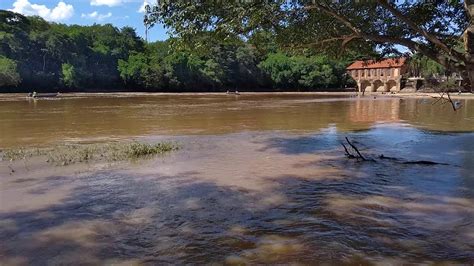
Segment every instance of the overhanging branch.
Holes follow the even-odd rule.
[[[318,9],[332,16],[341,22],[353,31],[354,33],[359,34],[361,33],[361,30],[356,27],[353,23],[343,16],[341,15],[337,12],[329,7],[323,5],[319,3],[314,3],[313,5],[305,6],[304,9],[309,10],[314,9]]]
[[[435,45],[446,53],[453,56],[459,60],[463,60],[463,55],[453,49],[450,48],[433,34],[431,34],[409,19],[408,17],[403,14],[386,0],[377,0],[377,2],[391,13],[397,18],[404,23],[410,27],[411,29],[420,34]]]
[[[345,35],[337,37],[334,37],[326,39],[312,43],[306,44],[308,46],[314,46],[321,45],[332,42],[338,41],[342,41],[343,46],[344,45],[353,40],[358,38],[362,38],[359,36],[354,34],[352,35]]]
[[[456,51],[447,47],[446,45],[434,36],[431,35],[406,18],[397,10],[392,7],[384,0],[378,0],[380,3],[385,2],[390,8],[394,9],[393,12],[399,12],[393,15],[397,16],[397,15],[401,16],[406,24],[410,23],[414,27],[418,27],[415,31],[419,30],[425,33],[419,32],[421,34],[426,38],[442,49],[439,49],[451,56],[447,56],[424,45],[407,38],[396,37],[384,35],[372,34],[366,33],[355,25],[343,15],[340,14],[335,10],[328,6],[315,2],[311,5],[305,6],[304,9],[307,10],[317,9],[322,11],[336,19],[353,31],[355,37],[351,39],[360,38],[381,43],[391,43],[401,45],[425,55],[431,59],[441,64],[447,68],[452,68],[454,64],[450,64],[449,61],[454,61],[458,63],[456,67],[459,71],[465,68],[458,62],[464,62],[464,57]]]
[[[439,63],[449,69],[450,69],[454,66],[447,62],[453,59],[442,54],[429,48],[422,44],[416,42],[410,39],[383,35],[379,35],[363,34],[363,37],[369,40],[377,42],[386,43],[392,43],[404,46],[410,49],[418,52],[422,54]],[[462,70],[465,68],[460,64],[456,69]]]

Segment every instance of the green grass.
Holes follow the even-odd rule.
[[[2,158],[2,160],[15,160],[24,159],[36,156],[45,155],[45,150],[42,150],[38,148],[30,149],[23,148],[20,148],[16,149],[11,149],[3,151]]]
[[[58,165],[66,165],[83,162],[104,161],[109,162],[129,160],[135,160],[143,158],[147,158],[158,155],[167,153],[179,149],[179,147],[176,143],[166,142],[153,143],[153,144],[137,142],[115,142],[111,143],[61,145],[50,148],[42,148],[24,149],[26,148],[12,149],[3,151],[2,158],[3,161],[7,160],[11,161],[15,160],[26,159],[38,156],[45,156],[47,162]]]

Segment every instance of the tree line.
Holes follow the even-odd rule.
[[[28,17],[13,12],[0,10],[0,91],[7,92],[50,91],[156,91],[179,92],[184,91],[267,90],[288,90],[300,91],[341,89],[352,81],[345,73],[345,66],[350,62],[350,58],[332,59],[325,56],[309,52],[302,54],[290,54],[283,52],[267,34],[255,34],[251,39],[233,38],[217,42],[210,36],[200,36],[201,42],[206,44],[192,49],[180,48],[175,45],[177,41],[172,39],[148,43],[138,36],[134,28],[126,27],[120,29],[110,24],[85,26],[50,23],[38,16]]]

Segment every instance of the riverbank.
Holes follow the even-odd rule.
[[[201,96],[205,95],[214,96],[220,96],[224,95],[229,96],[246,96],[244,95],[255,96],[289,95],[293,95],[336,96],[340,96],[355,97],[353,96],[363,97],[360,93],[354,92],[241,92],[237,95],[232,93],[227,95],[225,92],[185,92],[179,93],[157,92],[152,92],[148,93],[142,92],[121,92],[99,93],[91,93],[86,92],[82,93],[61,93],[58,98],[70,98],[93,97],[124,97],[147,96],[180,96],[178,95],[187,96]],[[440,97],[440,93],[425,93],[421,92],[409,93],[393,93],[395,94],[376,92],[366,92],[365,96],[393,97],[406,98],[433,98]],[[22,99],[28,95],[24,93],[0,93],[0,100],[5,99]],[[450,93],[451,99],[474,99],[474,93]]]

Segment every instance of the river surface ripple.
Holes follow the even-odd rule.
[[[423,105],[422,101],[392,99],[358,103],[354,100],[337,100],[335,108],[318,99],[276,99],[283,104],[281,115],[269,114],[268,120],[246,111],[234,120],[215,122],[213,132],[210,124],[199,125],[176,121],[172,124],[162,124],[174,134],[154,134],[156,125],[137,124],[143,128],[126,130],[124,125],[118,124],[116,138],[136,138],[145,141],[171,140],[179,142],[183,148],[169,155],[139,162],[122,163],[107,166],[81,165],[64,167],[36,166],[33,161],[17,162],[0,162],[0,263],[5,264],[155,264],[256,263],[313,264],[320,261],[340,264],[453,262],[470,264],[474,262],[474,137],[472,130],[472,109],[464,110],[464,114],[451,114],[444,107]],[[69,128],[58,127],[63,132],[33,139],[0,140],[4,147],[14,147],[19,144],[37,145],[81,139],[83,132],[73,136]],[[387,156],[396,157],[401,161],[379,160],[375,163],[346,159],[340,143],[347,135],[367,157]],[[401,164],[405,160],[427,160],[448,164],[442,165]],[[93,136],[102,139],[111,128],[108,124]],[[240,103],[233,99],[224,107],[251,106],[248,102]],[[345,118],[335,117],[337,107],[344,112]],[[153,113],[146,120],[161,119],[158,114]],[[310,112],[311,117],[300,118],[304,111]],[[79,123],[72,114],[62,114]],[[328,107],[326,115],[315,115]],[[441,122],[434,127],[435,117]],[[6,135],[15,130],[8,127]],[[197,120],[199,115],[189,115]],[[445,112],[450,119],[443,118]]]

